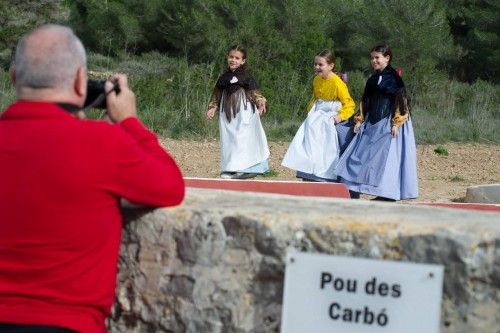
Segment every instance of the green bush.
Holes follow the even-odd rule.
[[[434,150],[435,153],[439,155],[446,156],[450,155],[449,154],[448,150],[443,146],[439,145],[441,146],[437,146]]]
[[[465,181],[465,178],[459,175],[457,175],[449,177],[449,180],[452,182],[461,182]]]
[[[0,68],[0,113],[10,104],[15,100],[15,91],[11,83],[10,76],[8,72]]]
[[[190,64],[187,59],[168,57],[157,52],[153,52],[137,56],[128,56],[124,54],[111,58],[96,54],[89,54],[89,71],[92,78],[102,79],[114,72],[126,73],[129,77],[129,82],[137,97],[139,115],[148,126],[161,135],[177,138],[218,138],[218,123],[216,119],[207,120],[205,114],[215,81],[220,74],[220,62]],[[500,116],[498,106],[500,102],[500,86],[481,81],[470,84],[451,81],[437,71],[428,77],[424,77],[422,87],[416,89],[418,94],[412,91],[412,116],[417,143],[473,142],[500,143]],[[262,122],[269,140],[276,141],[290,141],[307,114],[306,107],[311,97],[312,68],[307,69],[307,76],[292,68],[285,70],[278,66],[269,66],[262,68],[252,67],[252,72],[260,84],[263,92],[269,102],[268,112],[262,116]],[[357,106],[362,94],[367,77],[360,71],[348,72],[348,86]],[[14,90],[11,85],[8,73],[2,70],[0,74],[0,104],[2,109],[14,100]],[[99,118],[102,113],[92,110],[88,115],[92,118]],[[410,87],[414,84],[412,78],[405,78]]]
[[[428,89],[422,90],[418,98],[414,98],[413,110],[412,112],[417,140],[421,143],[428,143],[457,141],[462,142],[466,141],[473,142],[500,143],[500,116],[498,106],[500,102],[500,86],[481,81],[469,84],[436,77],[434,83],[429,85]]]

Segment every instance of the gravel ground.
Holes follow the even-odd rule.
[[[417,154],[420,197],[415,200],[429,202],[459,202],[463,200],[467,187],[475,185],[500,183],[500,145],[450,143],[443,145],[449,153],[447,156],[437,154],[433,150],[439,145],[418,145]],[[177,140],[162,138],[161,143],[174,157],[182,169],[185,176],[190,177],[218,178],[220,173],[219,166],[219,143],[215,140],[194,141],[186,140]],[[290,142],[269,142],[271,154],[270,163],[274,176],[257,178],[269,180],[296,180],[294,171],[281,166],[281,161]],[[364,199],[369,199],[369,196],[363,196]]]

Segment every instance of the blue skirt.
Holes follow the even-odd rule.
[[[340,122],[335,125],[337,131],[339,142],[339,152],[341,156],[345,150],[348,146],[352,140],[354,136],[353,127],[354,129],[354,122],[351,117],[351,119]]]
[[[391,135],[391,117],[387,117],[374,124],[367,122],[363,123],[358,134],[353,139],[342,155],[337,166],[336,172],[339,177],[339,181],[347,185],[351,191],[374,195],[396,200],[418,198],[418,183],[416,163],[416,147],[411,117],[399,128],[397,136],[393,139]]]

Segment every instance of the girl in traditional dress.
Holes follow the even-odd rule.
[[[217,110],[219,111],[220,144],[221,164],[221,178],[228,179],[240,179],[251,178],[269,171],[268,159],[269,153],[267,141],[260,119],[260,115],[266,112],[266,100],[260,92],[256,82],[245,68],[246,52],[243,47],[235,45],[227,52],[227,70],[218,79],[211,98],[207,115],[209,119],[213,118]]]
[[[375,72],[367,81],[362,99],[359,112],[354,118],[356,123],[354,129],[356,135],[342,156],[336,170],[341,182],[346,184],[354,197],[359,197],[359,193],[375,195],[377,200],[391,201],[404,199],[417,198],[418,192],[416,161],[416,148],[409,106],[403,81],[391,65],[392,53],[388,45],[378,45],[371,50],[371,64]]]
[[[324,50],[316,55],[314,59],[314,67],[316,74],[313,80],[313,96],[307,108],[308,116],[301,125],[291,143],[282,161],[282,165],[297,171],[297,177],[309,181],[337,181],[337,176],[334,171],[339,159],[339,154],[345,147],[349,140],[348,136],[352,134],[347,120],[353,115],[355,106],[354,102],[349,93],[347,86],[338,75],[334,73],[335,59],[333,52],[329,50]]]

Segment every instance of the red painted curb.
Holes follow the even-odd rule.
[[[345,184],[337,183],[315,182],[287,181],[265,181],[252,179],[252,180],[231,180],[211,178],[197,178],[185,177],[184,179],[187,187],[197,188],[230,190],[235,191],[253,192],[270,193],[303,196],[332,197],[350,199],[349,192]],[[422,202],[415,202],[411,204],[461,209],[494,212],[500,213],[500,205],[492,204],[468,203],[444,203]]]
[[[349,192],[347,188],[344,184],[334,183],[311,182],[291,181],[272,181],[250,180],[232,180],[208,178],[194,178],[186,177],[184,179],[187,187],[210,189],[218,189],[238,191],[257,192],[282,194],[302,196],[318,196],[323,197],[350,198]]]
[[[414,204],[433,206],[443,207],[450,208],[456,208],[460,209],[473,210],[486,211],[500,213],[500,205],[494,204],[469,203],[443,203],[420,202]]]

